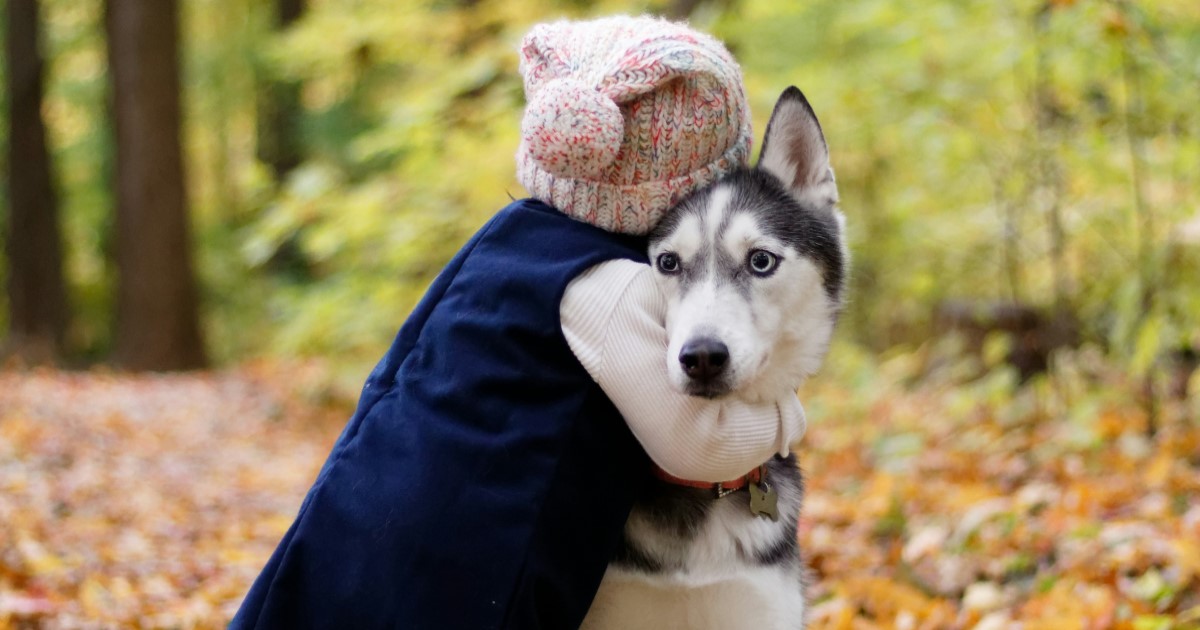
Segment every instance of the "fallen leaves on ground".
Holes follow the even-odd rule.
[[[228,622],[249,585],[289,525],[344,419],[333,422],[320,398],[299,389],[306,377],[302,368],[268,375],[248,369],[218,374],[147,376],[56,372],[0,373],[0,628],[217,628]]]
[[[800,454],[808,488],[799,538],[814,575],[809,622],[813,629],[1142,630],[1200,628],[1200,431],[1192,407],[1176,407],[1154,438],[1146,438],[1146,414],[1126,396],[1104,394],[1129,390],[1129,383],[1093,378],[1083,392],[1070,378],[1017,389],[989,377],[966,385],[933,378],[909,386],[885,365],[858,383],[847,377],[818,379],[804,394],[812,423]],[[190,375],[148,376],[43,371],[0,373],[0,628],[216,628],[225,625],[291,520],[346,417],[346,401],[331,406],[326,374],[316,367],[274,365]]]
[[[1158,410],[1161,426],[1154,437],[1147,437],[1147,412],[1130,392],[1141,382],[1111,374],[1060,375],[1020,388],[1013,387],[1011,374],[996,374],[968,384],[931,378],[914,387],[899,386],[902,374],[888,379],[886,367],[860,388],[821,379],[805,395],[813,419],[800,455],[807,485],[800,545],[817,577],[811,596],[810,628],[835,630],[957,628],[984,630],[1159,630],[1200,628],[1200,434],[1195,403],[1175,401]]]

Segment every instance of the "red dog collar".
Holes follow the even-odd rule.
[[[764,464],[746,474],[733,480],[718,482],[711,482],[697,481],[680,478],[670,474],[657,465],[652,466],[656,477],[661,480],[672,484],[701,489],[713,490],[718,498],[746,487],[750,484],[759,484],[766,478],[766,465]]]

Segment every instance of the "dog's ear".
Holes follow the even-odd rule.
[[[757,167],[778,177],[794,197],[822,209],[833,210],[839,199],[834,174],[829,162],[829,153],[820,125],[808,101],[799,89],[793,86],[784,91],[775,106],[766,130],[758,166]]]

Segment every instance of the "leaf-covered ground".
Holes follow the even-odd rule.
[[[125,627],[216,628],[228,621],[248,587],[288,525],[339,429],[309,391],[302,389],[304,374],[245,370],[220,374],[137,377],[81,373],[0,373],[0,627]]]
[[[1085,352],[1062,361],[1056,376],[1017,390],[1011,374],[1003,371],[965,385],[952,366],[924,378],[918,388],[902,387],[913,357],[901,357],[856,384],[850,379],[822,379],[805,395],[812,418],[801,456],[809,487],[802,519],[801,543],[817,576],[812,628],[947,628],[1065,630],[1200,628],[1200,428],[1195,401],[1164,401],[1157,412],[1158,432],[1153,439],[1146,437],[1147,414],[1136,399],[1142,383],[1097,368],[1101,361]]]
[[[1145,414],[1118,392],[1130,389],[1124,381],[1096,374],[1065,377],[1015,391],[1003,375],[963,385],[932,377],[917,387],[899,385],[909,368],[885,365],[869,373],[822,380],[804,392],[811,423],[801,456],[809,484],[800,540],[814,573],[810,628],[1153,629],[1200,628],[1200,435],[1193,407],[1167,406],[1157,438],[1144,438]],[[346,408],[330,404],[323,373],[306,368],[274,366],[198,375],[148,376],[56,372],[0,372],[0,628],[119,627],[213,628],[223,626],[289,523],[346,416]]]

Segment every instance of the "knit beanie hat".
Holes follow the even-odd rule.
[[[528,102],[522,123],[522,139],[516,156],[518,179],[530,194],[570,216],[612,232],[648,234],[669,207],[688,194],[749,161],[752,134],[749,110],[739,67],[720,41],[679,24],[648,17],[616,17],[585,21],[563,21],[535,26],[522,41],[520,69]]]

